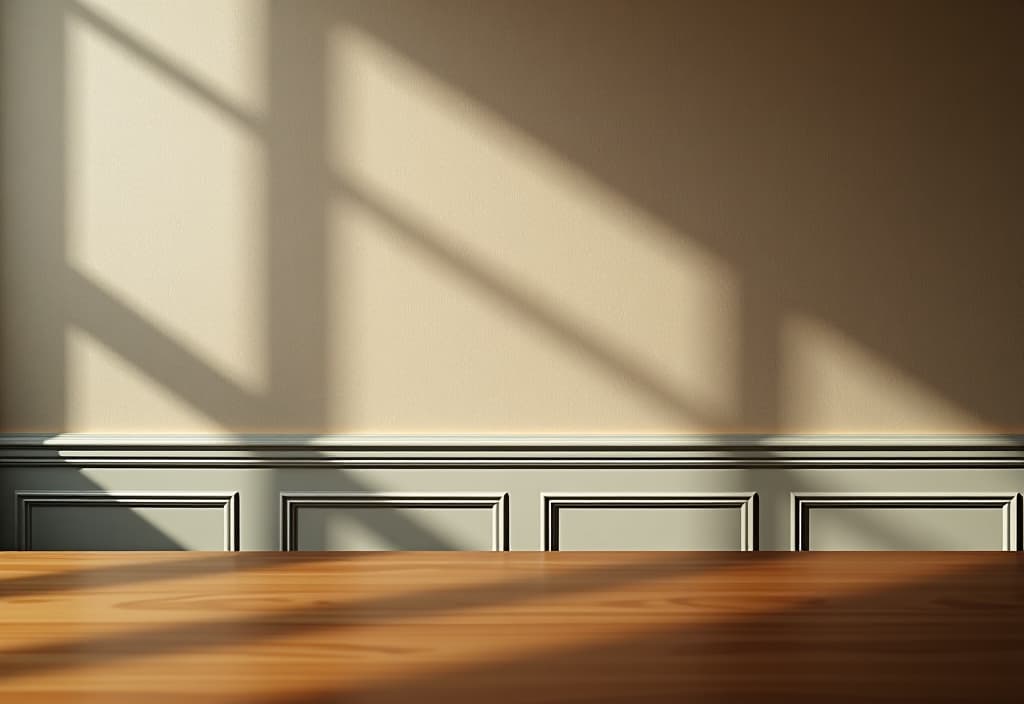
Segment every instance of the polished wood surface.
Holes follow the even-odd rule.
[[[0,553],[0,700],[7,702],[277,702],[396,701],[443,702],[884,700],[889,701],[1024,701],[1024,557],[1016,553],[25,553]]]

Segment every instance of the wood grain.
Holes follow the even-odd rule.
[[[1024,557],[1012,553],[34,553],[0,553],[0,702],[298,702],[304,704],[357,701],[814,701],[844,699],[895,701],[1022,701],[1019,678],[1024,658]]]

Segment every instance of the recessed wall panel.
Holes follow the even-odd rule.
[[[443,495],[394,495],[380,494],[350,495],[308,494],[304,495],[285,495],[282,500],[283,530],[282,543],[286,550],[476,550],[485,551],[506,549],[505,496]]]
[[[986,495],[902,496],[898,495],[834,495],[798,496],[794,498],[794,549],[802,550],[1018,550],[1019,498],[1015,495],[998,496]]]
[[[545,495],[545,547],[553,550],[756,550],[756,498],[753,494],[700,496],[694,495]]]
[[[28,550],[233,550],[238,547],[236,496],[192,496],[124,495],[80,493],[59,494],[22,492],[18,494],[18,548]]]

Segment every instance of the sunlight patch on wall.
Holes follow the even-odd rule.
[[[417,328],[409,307],[432,328],[416,347],[387,352],[397,370],[411,356],[436,362],[439,377],[459,391],[466,408],[477,408],[500,390],[532,399],[502,417],[510,424],[523,419],[549,429],[624,427],[657,430],[730,423],[737,415],[737,281],[728,263],[649,215],[546,148],[367,35],[347,26],[331,32],[328,88],[330,164],[337,175],[342,196],[369,206],[378,225],[338,227],[340,236],[355,240],[349,266],[361,271],[348,291],[351,306],[363,325],[380,327],[402,319]],[[384,377],[385,363],[356,356],[345,378],[357,384]],[[385,221],[394,234],[375,238],[367,233]],[[423,380],[407,379],[409,392],[426,391]],[[352,342],[367,332],[358,326],[350,330]]]
[[[330,400],[333,425],[351,432],[498,432],[618,432],[679,429],[696,432],[702,428],[701,418],[639,384],[636,379],[580,348],[580,341],[554,333],[530,311],[557,307],[558,302],[533,295],[518,299],[508,299],[494,273],[477,261],[455,264],[437,250],[419,246],[356,199],[339,197],[330,222],[331,239],[331,298],[343,302],[341,323],[332,326],[332,378],[340,381]],[[482,280],[462,273],[464,266],[483,272]]]
[[[70,15],[67,26],[67,258],[70,265],[198,357],[235,386],[255,393],[266,385],[264,286],[265,156],[260,139],[213,109],[203,97],[146,64],[132,48],[96,28],[86,19]],[[199,33],[207,50],[199,55],[210,72],[224,71],[219,80],[248,85],[237,74],[255,71],[261,60],[250,43],[233,44],[224,8],[212,2],[169,9],[160,4],[138,13],[132,31],[142,22],[161,37],[162,48],[186,54]],[[114,385],[91,386],[93,393],[117,394],[116,376],[106,380]],[[240,28],[252,27],[250,13],[237,12]],[[218,41],[208,32],[224,30]]]
[[[72,5],[106,22],[179,68],[182,73],[205,85],[242,110],[256,114],[265,111],[267,88],[265,78],[267,23],[266,3],[262,0],[218,0],[214,2],[182,2],[178,0],[76,0]]]
[[[112,428],[124,433],[167,433],[216,432],[221,429],[217,423],[191,404],[176,396],[172,390],[154,380],[140,370],[132,360],[125,359],[90,334],[78,328],[70,327],[66,333],[66,432],[110,432]]]
[[[828,323],[797,314],[785,317],[781,333],[782,354],[781,419],[783,426],[810,433],[904,433],[927,432],[973,432],[985,430],[982,421],[948,400],[929,386],[914,378],[910,372],[889,363],[882,357]]]

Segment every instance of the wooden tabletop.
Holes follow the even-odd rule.
[[[625,701],[822,701],[831,700],[1024,701],[1024,560],[1019,553],[23,553],[0,553],[0,702],[295,702],[306,704],[346,701],[486,702]]]

